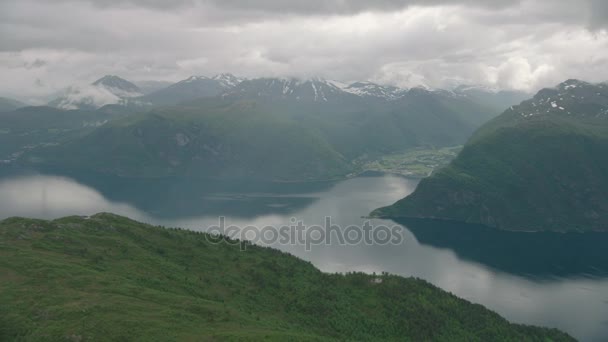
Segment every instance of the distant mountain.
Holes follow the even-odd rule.
[[[342,90],[359,96],[366,97],[380,98],[388,100],[394,100],[400,98],[406,94],[406,90],[397,87],[391,86],[386,86],[380,85],[370,82],[356,82],[349,85],[339,85]]]
[[[221,73],[211,78],[216,81],[226,89],[230,89],[237,86],[238,85],[245,80],[245,79],[232,75],[234,74],[226,73]]]
[[[460,96],[464,96],[482,105],[484,105],[493,110],[503,111],[510,107],[510,106],[519,104],[533,95],[522,91],[506,90],[500,90],[496,88],[482,86],[460,85],[453,89],[454,93]]]
[[[6,112],[13,111],[20,108],[25,107],[28,105],[26,104],[21,102],[13,99],[8,98],[0,97],[0,112]]]
[[[242,83],[231,91],[222,96],[228,101],[254,101],[270,112],[280,113],[321,131],[329,142],[342,154],[350,158],[394,152],[417,146],[445,146],[462,144],[476,128],[499,114],[467,98],[445,91],[433,91],[420,88],[415,88],[407,90],[361,82],[345,85],[335,81],[317,79],[307,80],[285,79],[254,79]]]
[[[62,109],[72,110],[76,109],[89,110],[94,110],[106,105],[115,104],[125,104],[129,102],[128,100],[142,96],[141,90],[136,85],[117,76],[113,76],[107,75],[87,86],[76,86],[68,88],[63,95],[49,103],[50,106]]]
[[[109,75],[102,78],[96,81],[92,84],[93,86],[102,87],[108,90],[115,95],[124,98],[140,96],[141,95],[141,91],[136,85],[117,76],[113,76]]]
[[[377,210],[372,215],[382,217],[400,217],[429,218],[477,223],[504,229],[532,231],[545,230],[559,231],[576,230],[608,230],[608,84],[591,84],[576,80],[569,80],[552,89],[543,89],[531,99],[510,108],[501,115],[483,126],[474,134],[458,157],[448,166],[421,182],[413,194],[391,206]]]
[[[333,178],[346,175],[352,169],[347,160],[332,148],[319,132],[279,113],[268,112],[254,103],[241,102],[233,103],[216,99],[202,107],[168,107],[110,122],[88,134],[60,145],[33,150],[25,155],[22,161],[32,166],[40,165],[70,170],[80,169],[128,177],[163,177],[170,176],[233,179],[270,180],[311,180]]]
[[[140,90],[141,92],[144,96],[157,91],[161,90],[170,86],[174,83],[173,82],[165,81],[157,81],[152,80],[148,81],[139,81],[135,82],[135,83]]]
[[[222,95],[227,97],[256,98],[294,100],[301,102],[339,102],[349,99],[377,100],[388,101],[398,100],[413,95],[423,93],[430,93],[447,95],[446,91],[435,91],[424,88],[403,89],[398,87],[382,85],[365,81],[360,81],[348,84],[337,81],[318,78],[307,79],[260,78],[245,81]],[[449,95],[454,97],[454,93]]]
[[[221,74],[210,78],[203,76],[194,76],[142,97],[139,99],[141,102],[156,106],[163,106],[174,105],[195,100],[200,98],[213,97],[220,95],[241,83],[243,80],[231,74]]]
[[[315,180],[339,178],[354,172],[367,161],[383,155],[421,146],[450,146],[462,144],[478,126],[496,114],[466,98],[457,96],[449,92],[431,91],[417,88],[405,91],[397,98],[395,89],[367,84],[346,86],[325,80],[264,79],[240,80],[229,77],[211,78],[191,78],[165,90],[179,87],[202,90],[196,84],[227,90],[219,96],[203,97],[112,122],[86,135],[52,148],[32,150],[26,154],[25,161],[34,160],[39,164],[70,168],[88,168],[94,171],[132,177],[159,177],[174,176],[291,181]]]
[[[345,99],[344,97],[353,98],[352,94],[345,92],[339,87],[332,82],[317,79],[307,80],[291,79],[269,78],[258,78],[244,81],[223,95],[224,98],[237,99],[245,99],[271,101],[293,101],[297,103],[326,102],[338,102]]]
[[[406,89],[363,81],[359,81],[348,84],[342,82],[317,78],[307,80],[275,78],[260,78],[248,80],[226,73],[211,77],[193,76],[174,84],[161,81],[142,81],[136,85],[116,76],[106,76],[89,86],[69,88],[58,98],[49,103],[56,108],[94,110],[107,105],[120,105],[139,110],[156,106],[170,106],[218,96],[244,98],[289,99],[304,102],[334,102],[346,98],[355,96],[370,101],[382,100],[387,101],[398,100],[413,94],[432,93],[455,97],[463,97],[487,108],[486,112],[495,114],[512,105],[517,104],[527,97],[524,93],[509,91],[502,91],[476,86],[458,86],[453,91],[435,90],[425,87]]]

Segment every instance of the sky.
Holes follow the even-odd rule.
[[[574,78],[595,82],[608,81],[608,1],[600,0],[354,0],[87,0],[0,0],[0,95],[32,100],[50,96],[70,85],[90,83],[107,74],[117,75],[132,81],[151,80],[177,81],[193,75],[212,76],[226,71],[244,77],[319,77],[344,81],[366,80],[405,87],[424,85],[435,88],[448,88],[458,84],[474,84],[532,92]]]

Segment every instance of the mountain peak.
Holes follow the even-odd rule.
[[[511,110],[526,118],[550,115],[567,115],[571,117],[605,117],[608,110],[608,89],[605,84],[594,84],[574,79],[570,79],[560,84],[554,88],[548,88],[542,89],[530,100],[524,102],[518,106],[514,106]]]
[[[123,103],[129,98],[138,97],[142,95],[141,90],[134,84],[122,78],[112,75],[107,75],[88,85],[82,85],[72,86],[66,89],[60,97],[50,102],[51,106],[63,109],[97,109],[105,105]]]
[[[229,88],[235,87],[236,86],[241,83],[244,79],[238,77],[230,73],[221,73],[211,78],[221,83],[224,87]]]
[[[576,88],[580,87],[593,86],[590,83],[576,79],[569,79],[557,86],[558,91],[559,90],[567,90]]]
[[[132,97],[141,95],[140,89],[134,84],[120,77],[113,75],[107,75],[92,83],[93,86],[101,87],[105,88],[112,93],[120,97]]]
[[[123,79],[118,76],[114,75],[106,75],[92,83],[92,85],[96,85],[103,84],[107,82],[118,82],[122,81],[129,82]]]
[[[405,94],[406,90],[397,87],[391,86],[380,85],[372,82],[366,81],[359,81],[351,84],[344,89],[346,91],[353,94],[364,97],[375,97],[387,99],[391,100],[396,99],[401,97]]]
[[[177,83],[187,83],[199,81],[204,80],[209,80],[209,78],[205,76],[197,76],[193,75],[186,79],[179,82]]]

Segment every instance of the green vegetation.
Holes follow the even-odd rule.
[[[78,168],[122,176],[146,178],[173,176],[236,179],[267,179],[287,181],[332,178],[346,174],[350,169],[349,163],[338,153],[314,130],[284,116],[260,110],[255,103],[229,103],[218,101],[203,111],[196,107],[189,107],[158,109],[149,113],[132,115],[111,122],[83,136],[58,146],[36,150],[26,156],[29,163],[36,156],[43,164],[72,169]]]
[[[422,147],[409,150],[403,153],[390,154],[373,161],[364,163],[361,169],[364,171],[375,171],[402,175],[414,178],[423,178],[428,176],[436,169],[445,166],[454,159],[461,150],[463,146],[453,146],[455,147],[433,148],[426,148]]]
[[[484,224],[489,226],[512,230],[537,231],[541,230],[562,231],[608,230],[608,160],[608,92],[604,85],[593,85],[578,81],[571,80],[554,89],[543,90],[532,99],[510,109],[478,130],[452,163],[421,182],[414,194],[392,206],[376,210],[372,216],[395,217],[431,218]]]
[[[0,223],[0,340],[61,341],[173,340],[188,341],[213,340],[346,340],[479,341],[570,341],[574,339],[558,331],[512,324],[481,306],[468,303],[423,281],[384,274],[380,276],[359,274],[324,274],[308,263],[276,250],[248,245],[246,251],[241,251],[238,244],[212,244],[206,234],[150,226],[109,214],[99,214],[89,218],[70,217],[52,221],[11,218]]]

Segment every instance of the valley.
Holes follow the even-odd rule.
[[[171,177],[226,179],[252,179],[268,181],[311,181],[343,178],[363,171],[383,171],[422,177],[447,159],[442,149],[463,143],[476,127],[492,117],[490,105],[476,102],[465,93],[437,90],[392,88],[367,82],[356,82],[350,85],[321,79],[301,80],[270,79],[266,78],[246,80],[227,74],[212,77],[192,77],[151,94],[154,99],[165,99],[158,108],[134,95],[139,90],[134,84],[115,76],[107,76],[90,85],[100,92],[108,92],[127,100],[94,109],[95,101],[89,97],[83,98],[85,105],[78,109],[57,109],[49,107],[30,107],[1,115],[9,132],[0,136],[6,142],[0,150],[5,161],[25,168],[86,171],[126,177],[162,178]],[[415,151],[429,146],[438,149],[425,162]],[[395,162],[403,152],[413,157],[405,156],[406,167]],[[59,99],[51,104],[61,107],[67,99]],[[77,104],[73,95],[70,103]],[[182,95],[172,97],[171,92]]]
[[[428,177],[436,170],[449,164],[458,154],[461,150],[463,146],[454,146],[435,149],[436,148],[417,148],[400,153],[383,156],[380,159],[369,162],[364,162],[362,168],[364,172],[369,171],[378,172],[401,175],[407,177],[422,179]]]
[[[129,99],[96,108],[90,105],[68,110],[49,107],[28,107],[0,114],[5,125],[0,136],[4,158],[0,167],[0,199],[7,214],[23,211],[24,216],[57,219],[70,214],[94,215],[101,208],[146,222],[201,231],[213,225],[217,215],[225,215],[241,225],[256,224],[275,225],[292,217],[308,217],[312,222],[328,215],[345,225],[362,223],[362,215],[407,195],[427,190],[425,184],[445,174],[471,152],[471,146],[511,124],[503,114],[495,119],[488,109],[488,96],[476,103],[474,98],[454,92],[420,89],[403,90],[361,82],[350,85],[316,79],[305,81],[270,79],[246,80],[219,75],[211,78],[198,77],[179,82],[178,94],[192,83],[195,94],[216,81],[223,85],[207,95],[175,104],[157,106]],[[560,276],[565,290],[556,294],[580,299],[589,297],[569,292],[581,282],[590,282],[593,299],[600,295],[608,264],[600,254],[603,236],[583,237],[544,236],[533,240],[524,235],[500,235],[471,226],[434,225],[374,211],[375,217],[390,218],[406,227],[406,237],[417,244],[347,251],[342,245],[316,246],[324,253],[316,258],[300,246],[270,245],[309,261],[325,272],[382,272],[389,269],[401,276],[416,275],[454,293],[503,314],[511,321],[554,327],[585,339],[606,334],[588,314],[581,316],[590,322],[577,321],[578,328],[569,327],[567,314],[556,320],[545,320],[546,311],[533,316],[505,303],[523,299],[517,291],[524,289],[539,302],[542,291],[551,291],[551,287],[539,287],[538,282]],[[268,324],[264,334],[270,338],[333,338],[317,324],[302,325],[288,318],[259,318]],[[216,337],[233,338],[227,331],[239,321],[239,331],[247,336],[257,336],[257,330],[243,325],[248,318],[233,318],[240,309],[233,306],[225,324],[210,322],[206,330]],[[466,289],[477,285],[471,273],[478,277],[489,277],[509,288],[506,302],[497,295],[484,298]],[[601,120],[590,106],[591,113],[578,110],[592,125],[584,126],[601,135]],[[561,115],[574,105],[541,98],[540,103]],[[493,252],[518,246],[522,258],[505,258]],[[102,78],[95,87],[111,85],[133,88],[115,77]],[[519,114],[518,120],[528,120],[526,101],[507,110]],[[12,327],[25,327],[9,332],[16,335],[34,329],[13,316]],[[15,188],[31,194],[16,207],[8,202],[17,200]],[[455,276],[464,286],[456,286],[437,274]],[[120,217],[107,217],[130,226],[138,224]],[[539,99],[530,104],[541,121]],[[433,265],[431,261],[455,268],[455,273]],[[576,119],[570,116],[556,119],[572,124]],[[452,251],[458,256],[448,258],[441,249]],[[392,262],[406,258],[428,262]],[[551,335],[553,340],[569,339],[566,335]],[[558,250],[572,251],[579,261],[571,262],[572,255]],[[484,248],[471,247],[470,241],[478,241]],[[82,332],[97,335],[95,329],[85,328]],[[557,308],[574,305],[559,301]],[[532,263],[524,260],[525,255],[538,260]],[[530,332],[535,336],[556,331]],[[523,137],[516,138],[517,143],[528,144]],[[559,89],[573,89],[568,82]],[[543,246],[548,240],[557,248]],[[340,337],[352,334],[341,330]],[[345,200],[358,197],[357,203]],[[67,192],[73,202],[65,201]],[[52,329],[70,329],[60,325]],[[253,322],[263,313],[256,313]]]
[[[179,341],[223,341],[608,342],[608,59],[608,2],[597,0],[560,1],[540,0],[497,1],[224,0],[0,0],[0,342]]]

